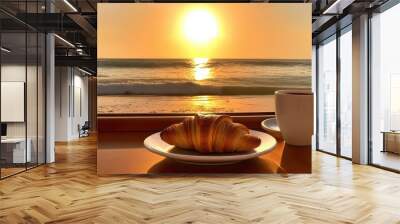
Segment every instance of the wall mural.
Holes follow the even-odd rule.
[[[100,3],[98,7],[98,109],[100,133],[99,137],[98,174],[152,173],[311,173],[311,136],[313,132],[313,97],[311,90],[311,4],[185,3],[162,4],[158,3],[132,4]],[[138,114],[148,116],[156,114],[152,119],[138,119]],[[119,124],[124,131],[116,136],[115,131]],[[277,117],[266,121],[267,115],[277,113]],[[262,130],[263,125],[270,127],[270,131]],[[282,92],[275,96],[277,90],[291,90]],[[239,117],[237,113],[253,116]],[[167,114],[180,115],[167,118]],[[110,151],[114,146],[118,151]]]
[[[273,92],[278,89],[311,88],[311,45],[310,24],[307,4],[137,4],[100,4],[98,43],[99,48],[98,55],[98,113],[182,113],[205,112],[265,112],[274,111]]]

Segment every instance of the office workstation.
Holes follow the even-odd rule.
[[[25,128],[23,124],[25,123],[25,82],[19,81],[2,81],[1,84],[1,146],[1,168],[12,168],[25,167],[25,163],[32,162],[32,157],[31,148],[32,142],[31,138],[27,137],[25,133]]]
[[[1,55],[2,62],[1,67],[0,85],[1,99],[0,111],[1,131],[0,158],[0,170],[1,178],[7,177],[34,167],[44,162],[45,158],[44,147],[44,129],[45,125],[44,120],[44,78],[42,70],[42,58],[37,54],[40,54],[40,38],[35,33],[6,33],[1,36],[1,42],[9,51],[2,50]]]

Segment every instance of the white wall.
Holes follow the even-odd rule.
[[[89,120],[89,80],[88,76],[84,76],[83,72],[78,72],[78,75],[75,75],[75,86],[79,87],[81,90],[81,107],[82,111],[80,115],[76,117],[78,118],[77,123],[73,124],[76,126],[79,124],[82,125],[87,121]]]
[[[69,126],[68,122],[69,112],[69,94],[68,96],[70,80],[69,68],[65,67],[56,67],[55,70],[55,128],[55,141],[68,141]]]
[[[81,72],[75,68],[69,67],[56,67],[55,98],[55,141],[68,141],[79,138],[78,125],[83,125],[85,121],[88,121],[88,78]]]
[[[25,82],[25,64],[21,65],[15,64],[3,64],[1,67],[1,75],[2,81],[18,81]]]

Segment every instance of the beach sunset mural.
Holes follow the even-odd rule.
[[[273,92],[279,89],[310,88],[311,84],[311,4],[245,4],[211,3],[207,4],[193,3],[155,4],[151,3],[135,4],[100,4],[98,10],[98,113],[184,113],[207,112],[274,112]]]

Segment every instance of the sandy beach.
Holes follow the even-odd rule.
[[[135,95],[114,95],[110,96],[98,96],[98,114],[111,113],[182,113],[213,112],[225,113],[254,112],[274,112],[274,95],[252,95],[230,96],[167,96]]]

